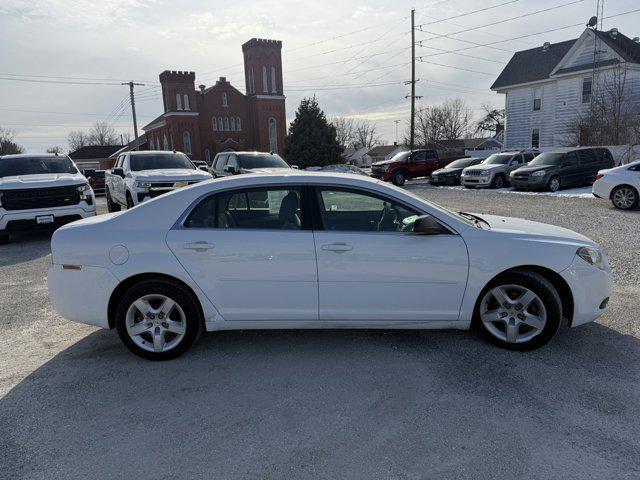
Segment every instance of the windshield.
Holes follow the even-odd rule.
[[[132,171],[136,171],[160,169],[194,169],[196,168],[186,155],[179,153],[158,153],[156,154],[131,155],[130,160],[130,168]]]
[[[410,151],[405,151],[407,152],[401,152],[392,157],[390,161],[395,162],[400,161],[404,161],[408,158],[411,153]]]
[[[278,154],[238,154],[239,165],[245,169],[268,168],[289,168],[289,166]]]
[[[530,162],[529,162],[528,166],[557,166],[561,163],[563,155],[562,153],[542,153]]]
[[[494,154],[490,156],[489,157],[481,163],[485,164],[489,164],[506,165],[513,156],[514,155],[506,154],[508,155],[500,154]]]
[[[450,163],[445,167],[448,168],[464,168],[468,166],[470,166],[476,163],[477,163],[478,159],[474,158],[468,158],[466,159],[462,159],[456,160]]]
[[[0,177],[41,174],[74,174],[78,172],[72,161],[67,156],[59,156],[57,157],[21,157],[0,159]]]

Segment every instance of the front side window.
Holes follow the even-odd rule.
[[[587,78],[583,78],[582,89],[582,102],[583,104],[588,103],[590,103],[591,99],[592,91],[592,78],[590,77],[585,77]]]
[[[190,133],[186,130],[183,134],[183,142],[184,152],[188,154],[191,154],[191,144]]]
[[[397,232],[412,232],[413,224],[419,213],[392,200],[375,195],[367,192],[350,190],[325,188],[318,190],[318,201],[324,229],[331,231]]]
[[[415,154],[411,159],[412,162],[417,163],[422,163],[426,162],[426,152],[422,151]]]
[[[531,141],[531,147],[534,148],[539,148],[540,144],[540,131],[538,128],[534,128],[533,130],[532,128]]]
[[[216,157],[214,166],[213,168],[221,171],[226,163],[227,155],[220,155]]]
[[[30,157],[8,158],[0,160],[0,178],[5,177],[22,175],[43,174],[57,173],[58,174],[75,174],[79,172],[71,160],[67,156],[41,157]]]
[[[186,227],[205,228],[232,228],[255,229],[302,230],[301,190],[297,187],[265,187],[261,188],[240,190],[221,193],[217,195],[209,197],[196,206],[185,223]]]

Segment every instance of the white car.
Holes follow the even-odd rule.
[[[592,187],[592,191],[593,195],[599,198],[610,199],[615,208],[626,210],[637,208],[640,203],[640,160],[635,162],[610,169],[602,170],[598,172],[596,179]]]
[[[611,273],[605,252],[598,244],[575,232],[555,226],[505,217],[451,212],[399,188],[364,176],[313,172],[243,175],[201,183],[166,195],[128,211],[72,223],[58,230],[52,238],[52,264],[47,281],[55,311],[69,320],[115,329],[127,347],[140,356],[157,360],[175,357],[183,353],[203,331],[246,329],[333,328],[467,329],[476,323],[487,338],[503,347],[522,351],[539,347],[554,337],[564,316],[573,327],[595,320],[606,310],[612,288]]]
[[[0,156],[0,244],[6,244],[10,241],[9,232],[43,227],[58,226],[75,220],[96,215],[94,193],[87,180],[79,171],[71,159],[65,155],[42,153],[44,154],[24,154]]]
[[[119,155],[113,168],[105,173],[105,194],[109,212],[120,211],[121,207],[131,208],[143,202],[173,190],[179,188],[212,178],[211,174],[196,167],[184,153],[172,151],[133,151]]]

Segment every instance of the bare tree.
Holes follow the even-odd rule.
[[[47,154],[48,153],[53,153],[58,154],[63,153],[63,148],[59,146],[53,146],[46,149]]]
[[[361,149],[363,147],[370,148],[381,143],[380,135],[377,132],[377,125],[366,120],[361,120],[355,124],[354,133],[354,144],[358,145]]]
[[[342,117],[334,117],[331,122],[334,127],[335,126],[337,139],[339,144],[345,149],[353,145],[354,140],[355,122],[352,118]]]
[[[12,130],[0,127],[0,155],[18,154],[24,152],[24,148],[18,144],[14,141],[15,137],[15,132]]]
[[[416,111],[415,134],[415,144],[425,146],[445,139],[449,140],[463,138],[471,134],[473,121],[471,113],[463,100],[459,99],[452,100],[448,100],[441,104],[423,107]]]
[[[504,123],[506,114],[504,109],[497,109],[488,104],[483,104],[482,107],[484,111],[484,116],[477,122],[475,132],[477,134],[488,134],[493,135],[504,129]]]
[[[120,139],[116,133],[115,129],[106,122],[97,121],[89,132],[90,144],[93,145],[97,145],[101,146],[110,145],[115,145],[119,144]]]
[[[75,151],[83,147],[91,144],[89,136],[86,132],[80,130],[76,130],[70,132],[67,138],[68,145],[70,151]]]
[[[127,145],[125,144],[129,144],[132,140],[132,137],[130,133],[129,132],[125,132],[121,134],[122,144]]]

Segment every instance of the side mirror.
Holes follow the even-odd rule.
[[[122,178],[126,177],[125,176],[124,170],[121,168],[113,168],[112,170],[112,174],[118,176]]]
[[[299,166],[297,165],[291,165],[291,168],[294,169],[299,169]]]
[[[236,168],[235,166],[229,165],[225,165],[223,169],[224,172],[232,174],[236,174],[237,173]]]
[[[198,166],[198,169],[202,171],[207,172],[209,171],[208,167],[205,165],[202,165]]]
[[[414,223],[413,232],[418,234],[427,235],[432,235],[445,234],[449,232],[439,224],[435,218],[429,215],[424,215],[417,218]]]

